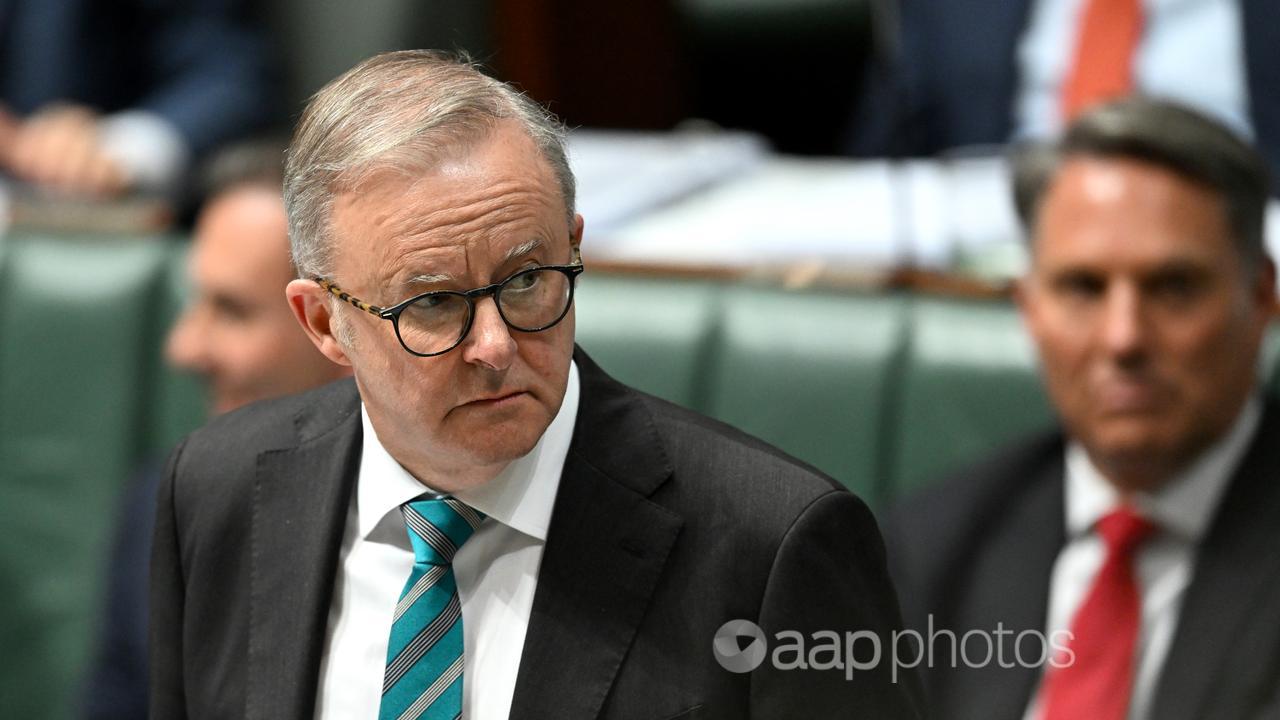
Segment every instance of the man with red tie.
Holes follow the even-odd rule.
[[[919,630],[932,665],[925,673],[935,717],[950,719],[1107,720],[1249,718],[1280,709],[1280,555],[1273,550],[1280,510],[1280,408],[1261,394],[1256,370],[1262,339],[1275,303],[1275,269],[1261,242],[1268,179],[1261,158],[1231,132],[1196,112],[1165,102],[1132,97],[1085,112],[1055,145],[1017,158],[1017,202],[1031,239],[1031,268],[1018,286],[1017,301],[1040,356],[1045,384],[1063,427],[1015,446],[899,509],[887,538],[909,625]],[[990,658],[977,646],[986,637]]]

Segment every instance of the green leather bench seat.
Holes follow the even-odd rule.
[[[1007,302],[961,301],[918,298],[911,304],[900,390],[889,420],[894,426],[890,464],[885,470],[891,486],[889,494],[898,498],[923,486],[926,482],[961,469],[995,447],[1019,435],[1050,424],[1054,420],[1038,378],[1034,349],[1015,309]]]
[[[891,399],[905,303],[898,297],[815,292],[797,293],[778,289],[739,287],[725,293],[723,327],[707,382],[711,392],[704,411],[765,440],[825,471],[874,503],[882,492],[881,454],[888,433],[883,418]]]
[[[159,279],[166,260],[165,245],[142,241],[83,240],[50,242],[34,238],[8,241],[0,274],[0,536],[4,539],[0,561],[0,718],[63,717],[70,707],[73,686],[84,660],[98,598],[105,546],[114,521],[118,493],[139,455],[153,363],[153,316]]]
[[[715,283],[594,274],[588,272],[581,276],[575,295],[576,339],[601,367],[618,379],[677,404],[695,408],[704,406],[706,370],[720,304],[721,287]]]

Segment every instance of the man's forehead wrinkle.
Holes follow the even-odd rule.
[[[397,277],[443,274],[451,275],[451,279],[457,279],[463,275],[490,273],[494,268],[473,266],[473,262],[481,262],[480,258],[489,258],[482,263],[503,262],[509,259],[509,251],[504,249],[513,239],[528,242],[530,233],[542,234],[537,227],[531,227],[528,221],[537,215],[518,208],[504,206],[494,208],[491,212],[473,217],[437,216],[434,222],[420,222],[421,226],[396,237],[386,258],[387,266],[397,273]],[[486,249],[479,257],[473,257],[475,250]]]
[[[554,202],[554,198],[524,180],[506,180],[478,183],[476,188],[463,188],[461,183],[444,183],[438,176],[433,184],[440,188],[436,195],[443,197],[436,207],[425,210],[412,201],[397,204],[385,219],[386,228],[393,236],[402,237],[429,234],[436,231],[466,231],[472,224],[488,222],[494,217],[504,218],[510,215],[532,217]],[[422,180],[414,184],[415,189],[403,195],[410,196],[421,193],[431,196],[431,187]]]
[[[537,229],[530,227],[528,221],[537,215],[511,206],[502,206],[484,214],[477,215],[442,212],[429,219],[423,219],[393,236],[388,245],[390,249],[389,258],[396,259],[407,258],[422,253],[439,252],[450,248],[469,249],[489,246],[501,242],[509,242],[510,233],[521,233],[521,240]]]
[[[445,233],[455,237],[470,235],[483,236],[494,230],[513,223],[537,219],[538,212],[526,204],[495,199],[489,202],[449,208],[442,208],[425,215],[420,215],[406,230],[406,236]]]

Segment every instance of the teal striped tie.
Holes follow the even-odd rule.
[[[464,657],[463,625],[460,603],[451,561],[485,516],[450,496],[410,501],[401,506],[415,556],[414,565],[396,607],[390,635],[379,720],[454,720],[461,717]]]

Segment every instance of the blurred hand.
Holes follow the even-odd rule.
[[[107,196],[121,194],[128,186],[127,178],[118,163],[103,152],[99,139],[97,114],[83,106],[63,104],[47,106],[25,120],[18,120],[5,111],[0,119],[0,161],[11,174],[31,184],[67,193]]]

